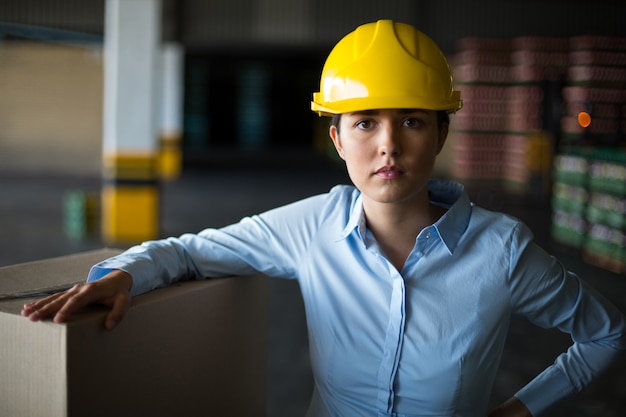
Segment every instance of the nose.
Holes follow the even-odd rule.
[[[379,154],[382,156],[396,156],[400,154],[401,148],[398,133],[395,128],[391,125],[387,125],[386,127],[380,130],[379,145]]]

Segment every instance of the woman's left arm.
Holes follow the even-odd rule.
[[[532,415],[539,415],[556,403],[582,390],[609,367],[615,359],[626,352],[626,321],[623,314],[610,302],[572,272],[566,270],[563,265],[532,242],[532,235],[525,227],[521,227],[516,235],[511,257],[510,284],[514,313],[522,316],[542,328],[556,328],[571,335],[573,343],[568,350],[557,357],[555,362],[514,395],[530,410]]]

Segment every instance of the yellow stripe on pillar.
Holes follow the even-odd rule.
[[[160,177],[165,180],[173,180],[180,177],[182,169],[182,148],[181,150],[182,135],[171,133],[169,134],[162,134],[160,140],[160,156],[159,161]]]
[[[159,233],[159,191],[157,175],[157,157],[153,155],[114,155],[104,157],[104,182],[102,190],[102,232],[104,240],[108,243],[136,243],[157,238]]]

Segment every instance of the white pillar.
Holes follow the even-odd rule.
[[[162,45],[161,56],[161,68],[160,129],[159,133],[160,139],[160,174],[163,179],[173,179],[178,177],[182,169],[182,150],[183,112],[184,68],[184,49],[179,43],[169,42]]]
[[[161,0],[106,0],[104,48],[105,54],[104,77],[103,171],[104,180],[102,200],[102,228],[105,241],[140,241],[158,237],[158,171],[157,159],[158,153],[156,120],[155,113],[158,103],[157,95],[161,12]]]

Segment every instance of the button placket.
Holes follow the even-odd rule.
[[[378,374],[378,391],[377,406],[379,410],[387,412],[392,412],[394,401],[394,383],[396,376],[404,336],[405,320],[405,285],[402,277],[396,270],[395,274],[390,302],[388,327],[386,333],[382,362]]]

